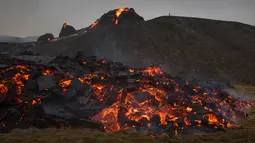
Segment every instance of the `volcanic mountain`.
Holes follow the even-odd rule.
[[[190,80],[175,76],[173,71],[179,71],[179,75],[195,75],[194,73],[208,77],[213,75],[219,79],[222,73],[232,72],[230,77],[234,74],[239,74],[237,69],[233,70],[232,63],[242,63],[241,73],[249,74],[249,67],[253,67],[253,59],[251,55],[254,50],[248,50],[251,46],[247,48],[224,45],[218,41],[227,40],[227,38],[203,33],[209,27],[203,26],[204,30],[199,32],[201,26],[206,25],[207,22],[198,19],[185,21],[185,18],[171,17],[165,17],[145,22],[133,9],[121,8],[109,12],[105,14],[93,24],[86,28],[78,30],[65,23],[57,39],[49,32],[39,38],[35,50],[44,55],[36,55],[29,51],[16,55],[4,53],[0,55],[0,133],[6,133],[18,128],[26,129],[34,126],[39,129],[52,127],[93,128],[108,132],[122,131],[131,128],[156,138],[162,136],[174,136],[195,133],[208,133],[220,131],[224,131],[229,128],[240,128],[240,122],[249,117],[249,109],[254,106],[255,102],[246,100],[242,97],[225,90],[233,87],[228,84],[222,84],[212,81]],[[247,30],[253,30],[253,27],[242,25],[238,28],[233,26],[231,30],[238,29],[246,39],[238,35],[225,35],[239,38],[243,41],[247,40],[252,33],[247,34]],[[220,31],[224,24],[222,24],[209,25]],[[235,62],[239,55],[246,56]],[[142,67],[150,64],[154,64],[147,67]],[[187,72],[181,73],[182,69]],[[57,56],[61,54],[67,56]],[[196,27],[199,22],[199,28]],[[46,55],[56,56],[50,57]]]
[[[200,78],[209,78],[221,80],[229,80],[235,82],[255,84],[255,76],[253,73],[255,70],[255,60],[254,56],[255,52],[255,27],[250,25],[234,22],[205,19],[174,16],[162,16],[151,20],[145,21],[132,9],[124,8],[110,11],[97,20],[90,26],[79,31],[86,31],[71,37],[62,39],[47,44],[38,44],[34,51],[43,55],[54,56],[60,55],[75,56],[78,51],[82,51],[86,55],[94,55],[101,58],[106,58],[124,63],[136,67],[144,67],[153,64],[158,64],[166,71],[173,75],[187,78],[191,77]]]

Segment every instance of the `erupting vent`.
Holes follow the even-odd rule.
[[[123,13],[121,12],[125,12],[129,11],[129,8],[120,8],[115,10],[116,12],[116,19],[114,20],[115,22],[113,23],[118,24],[118,20],[119,16]]]
[[[51,62],[59,68],[52,68],[36,64],[28,63],[20,65],[14,65],[7,68],[1,68],[0,95],[1,118],[0,119],[1,126],[7,128],[14,128],[26,125],[33,126],[46,126],[54,124],[63,125],[69,125],[73,126],[73,123],[81,122],[91,120],[102,124],[105,131],[110,132],[118,131],[123,129],[134,128],[138,131],[143,131],[152,136],[156,136],[164,134],[171,135],[185,134],[189,129],[205,132],[215,131],[239,126],[235,122],[240,119],[248,117],[245,110],[253,105],[251,103],[235,98],[219,89],[213,88],[205,88],[201,85],[180,79],[181,78],[174,78],[165,73],[160,67],[154,66],[144,69],[136,69],[130,68],[121,64],[102,59],[97,59],[90,57],[85,57],[74,59],[62,58],[60,57]]]
[[[119,9],[112,10],[102,16],[102,17],[97,20],[92,24],[91,24],[90,28],[93,28],[100,23],[101,24],[105,25],[110,24],[114,24],[116,25],[122,23],[122,22],[125,23],[125,21],[134,22],[134,23],[142,21],[144,21],[144,19],[136,13],[134,9],[132,8],[117,8]],[[125,11],[125,15],[123,14]]]

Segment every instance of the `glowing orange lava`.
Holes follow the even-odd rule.
[[[121,103],[117,102],[115,103],[110,107],[105,109],[104,109],[97,115],[93,117],[92,116],[92,120],[94,120],[100,122],[105,125],[104,127],[105,131],[109,132],[113,132],[117,131],[121,129],[119,124],[118,121],[118,116],[119,104]]]
[[[71,84],[71,80],[64,80],[66,79],[62,80],[59,82],[59,85],[63,88],[67,87]]]
[[[53,75],[53,71],[52,71],[48,69],[42,72],[42,74],[46,76],[47,75]]]
[[[141,71],[142,72],[147,73],[151,76],[153,76],[163,74],[163,72],[161,68],[157,67],[150,67],[146,69]]]
[[[129,8],[120,8],[116,10],[116,17],[117,17],[115,21],[115,24],[118,24],[118,20],[119,16],[123,13],[122,12],[126,11],[125,12],[129,11]]]
[[[98,24],[99,20],[96,20],[91,26],[91,28],[93,28]]]
[[[5,84],[0,84],[0,95],[4,94],[8,92],[8,90],[7,86],[3,85]]]
[[[145,127],[149,127],[162,126],[166,127],[170,124],[174,135],[178,135],[180,130],[190,127],[194,128],[199,127],[208,126],[216,128],[234,128],[239,126],[234,124],[231,120],[222,117],[228,117],[234,119],[240,117],[234,110],[243,111],[247,106],[251,108],[252,104],[241,100],[236,100],[229,95],[224,96],[220,95],[218,91],[213,90],[211,95],[207,90],[201,91],[202,87],[198,86],[190,86],[193,84],[183,80],[183,87],[170,77],[164,76],[164,73],[160,67],[154,67],[156,66],[143,69],[128,69],[127,74],[133,73],[137,73],[140,75],[133,80],[132,86],[135,85],[135,88],[122,84],[114,76],[112,78],[108,68],[102,75],[95,72],[81,76],[75,76],[68,72],[64,73],[56,82],[58,85],[58,90],[67,91],[69,86],[73,86],[72,82],[75,77],[82,83],[91,87],[91,98],[88,100],[95,102],[98,106],[103,105],[101,110],[89,119],[102,123],[106,132],[118,131],[127,127],[134,128],[140,126]],[[22,65],[18,65],[3,69],[0,72],[1,74],[8,71],[13,70],[10,77],[4,77],[0,82],[0,95],[5,95],[9,91],[8,87],[15,87],[16,93],[18,98],[14,99],[17,103],[36,105],[41,104],[43,100],[34,97],[27,99],[22,97],[22,91],[28,79],[32,77],[29,72],[32,68]],[[51,69],[43,67],[42,76],[57,75],[60,74]],[[94,64],[101,71],[103,68],[102,64],[107,64],[107,60],[103,60]],[[84,62],[80,61],[81,65],[86,66],[90,64],[90,61]],[[194,95],[185,92],[185,88],[190,87],[189,89]],[[125,124],[120,121],[123,117],[130,124]],[[116,10],[119,16],[124,9]],[[23,114],[19,119],[23,120],[26,118]],[[146,132],[153,137],[156,135]],[[45,89],[45,91],[52,90],[50,89]],[[215,106],[210,106],[211,103]],[[206,112],[200,112],[200,110],[204,111]],[[155,117],[157,121],[154,122]]]

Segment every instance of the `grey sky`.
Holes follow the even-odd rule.
[[[207,18],[226,20],[237,21],[253,25],[255,25],[255,0],[0,0],[0,35],[21,36],[30,36],[41,35],[47,32],[51,32],[58,36],[58,34],[64,21],[78,29],[88,26],[95,20],[108,11],[120,7],[132,7],[142,16],[147,20],[170,13],[173,15],[187,16]]]

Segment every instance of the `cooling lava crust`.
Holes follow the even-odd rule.
[[[156,137],[163,134],[170,136],[181,134],[214,132],[228,128],[239,128],[238,121],[248,117],[246,110],[254,103],[241,100],[230,95],[222,90],[225,86],[215,83],[196,81],[188,81],[177,77],[173,77],[166,73],[159,66],[153,66],[138,69],[129,67],[118,62],[92,57],[77,56],[76,58],[58,57],[44,65],[35,62],[12,59],[8,60],[9,65],[1,68],[0,97],[1,116],[0,120],[1,124],[0,128],[2,132],[7,132],[15,128],[27,128],[33,126],[38,128],[59,127],[69,126],[101,129],[107,132],[113,132],[133,128],[138,131]]]

